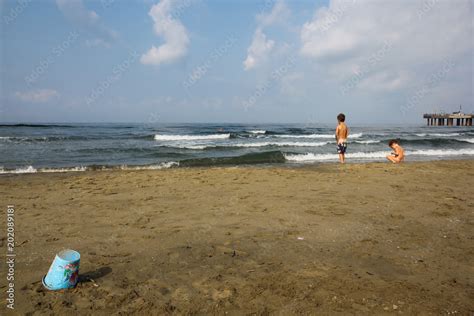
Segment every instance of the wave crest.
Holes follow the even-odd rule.
[[[208,140],[225,139],[229,139],[230,137],[230,133],[226,134],[222,134],[200,135],[166,135],[156,134],[154,137],[155,140],[160,141],[173,141],[194,140]]]
[[[463,149],[457,150],[451,149],[449,150],[425,150],[407,151],[405,156],[434,156],[438,157],[455,156],[474,155],[474,149]],[[286,154],[285,157],[286,160],[292,162],[310,162],[317,161],[338,160],[338,154],[321,154],[307,153],[305,154]],[[379,151],[377,152],[365,152],[347,153],[346,156],[349,159],[353,158],[360,159],[370,159],[385,158],[389,153],[389,151]]]

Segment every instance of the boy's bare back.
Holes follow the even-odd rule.
[[[341,112],[337,117],[338,123],[335,134],[337,143],[337,151],[339,155],[340,162],[343,163],[345,162],[345,155],[347,147],[346,143],[349,131],[345,123],[345,115]]]
[[[336,137],[338,145],[340,143],[346,142],[348,135],[348,129],[345,123],[344,122],[340,122],[337,127],[336,130]]]

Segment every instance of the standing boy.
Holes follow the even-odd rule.
[[[338,124],[336,131],[337,151],[339,155],[340,164],[345,162],[345,154],[347,147],[347,138],[349,133],[348,128],[345,123],[345,115],[341,113],[337,116]]]

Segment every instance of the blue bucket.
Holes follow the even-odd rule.
[[[43,276],[43,284],[47,289],[52,290],[57,290],[70,288],[74,288],[78,282],[80,255],[77,251],[67,249],[60,252],[56,255],[54,260],[50,267],[48,272],[44,278]]]

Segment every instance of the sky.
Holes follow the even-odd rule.
[[[339,112],[345,113],[348,122],[358,124],[422,124],[422,113],[458,111],[473,112],[473,0],[240,0],[158,0],[0,0],[1,20],[0,91],[0,122],[165,122],[302,123],[332,123]]]

